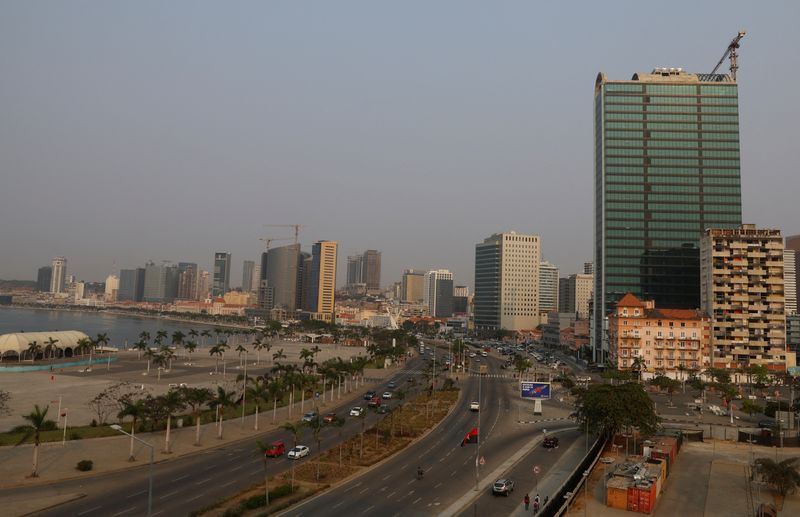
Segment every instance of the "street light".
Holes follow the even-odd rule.
[[[150,448],[149,478],[148,496],[147,515],[149,517],[152,515],[152,501],[153,479],[154,446],[147,442],[122,429],[121,425],[113,424],[110,427],[115,430],[132,438],[133,439]]]
[[[588,510],[589,499],[588,496],[588,482],[589,470],[585,470],[583,474],[585,489],[585,495],[584,514],[586,517]]]

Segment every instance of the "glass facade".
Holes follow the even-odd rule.
[[[595,339],[601,339],[603,318],[625,292],[631,292],[641,299],[654,299],[658,308],[700,308],[699,242],[702,231],[707,228],[737,228],[741,223],[741,208],[738,97],[738,85],[725,75],[699,76],[672,69],[671,73],[636,74],[631,81],[608,81],[603,73],[598,76],[595,91],[595,261],[599,273],[595,278],[595,307],[605,309],[597,310],[594,319]]]

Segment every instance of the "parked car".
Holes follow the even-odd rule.
[[[351,408],[349,415],[352,416],[358,417],[363,415],[364,410],[361,406],[358,406]]]
[[[392,398],[392,393],[389,391],[387,391],[382,394],[382,399],[386,399],[387,400]]]
[[[768,429],[772,428],[776,426],[776,422],[775,420],[763,419],[758,422],[758,427],[762,429]]]
[[[302,445],[297,445],[290,450],[287,455],[288,459],[299,459],[309,455],[310,451],[309,447]]]
[[[336,412],[332,412],[327,414],[323,417],[323,423],[330,423],[334,422],[337,418]]]
[[[495,495],[502,495],[509,496],[514,488],[514,481],[507,479],[499,479],[492,485],[492,493]]]
[[[384,414],[388,413],[388,407],[384,405],[383,406],[379,406],[376,410],[377,413],[380,414]]]
[[[309,411],[311,412],[307,412],[303,415],[302,420],[305,422],[311,422],[318,418],[319,414],[315,411]]]
[[[470,403],[470,411],[479,411],[480,407],[480,406],[479,402],[475,401],[474,401]]]
[[[269,446],[264,453],[266,457],[270,457],[272,458],[282,456],[285,452],[285,445],[283,441],[276,441]]]
[[[543,447],[548,449],[553,448],[558,448],[559,444],[559,439],[556,437],[552,436],[550,437],[545,437],[544,441],[543,442]]]

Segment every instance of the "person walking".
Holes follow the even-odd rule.
[[[528,494],[526,493],[523,500],[524,502],[526,512],[527,511],[529,510],[530,498]]]
[[[538,513],[539,509],[539,503],[538,501],[534,501],[533,512],[535,516]]]

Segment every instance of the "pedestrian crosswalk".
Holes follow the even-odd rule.
[[[540,423],[557,422],[561,421],[574,420],[574,417],[561,417],[559,418],[553,418],[541,419],[526,421],[518,421],[518,423],[523,424],[535,424]]]

